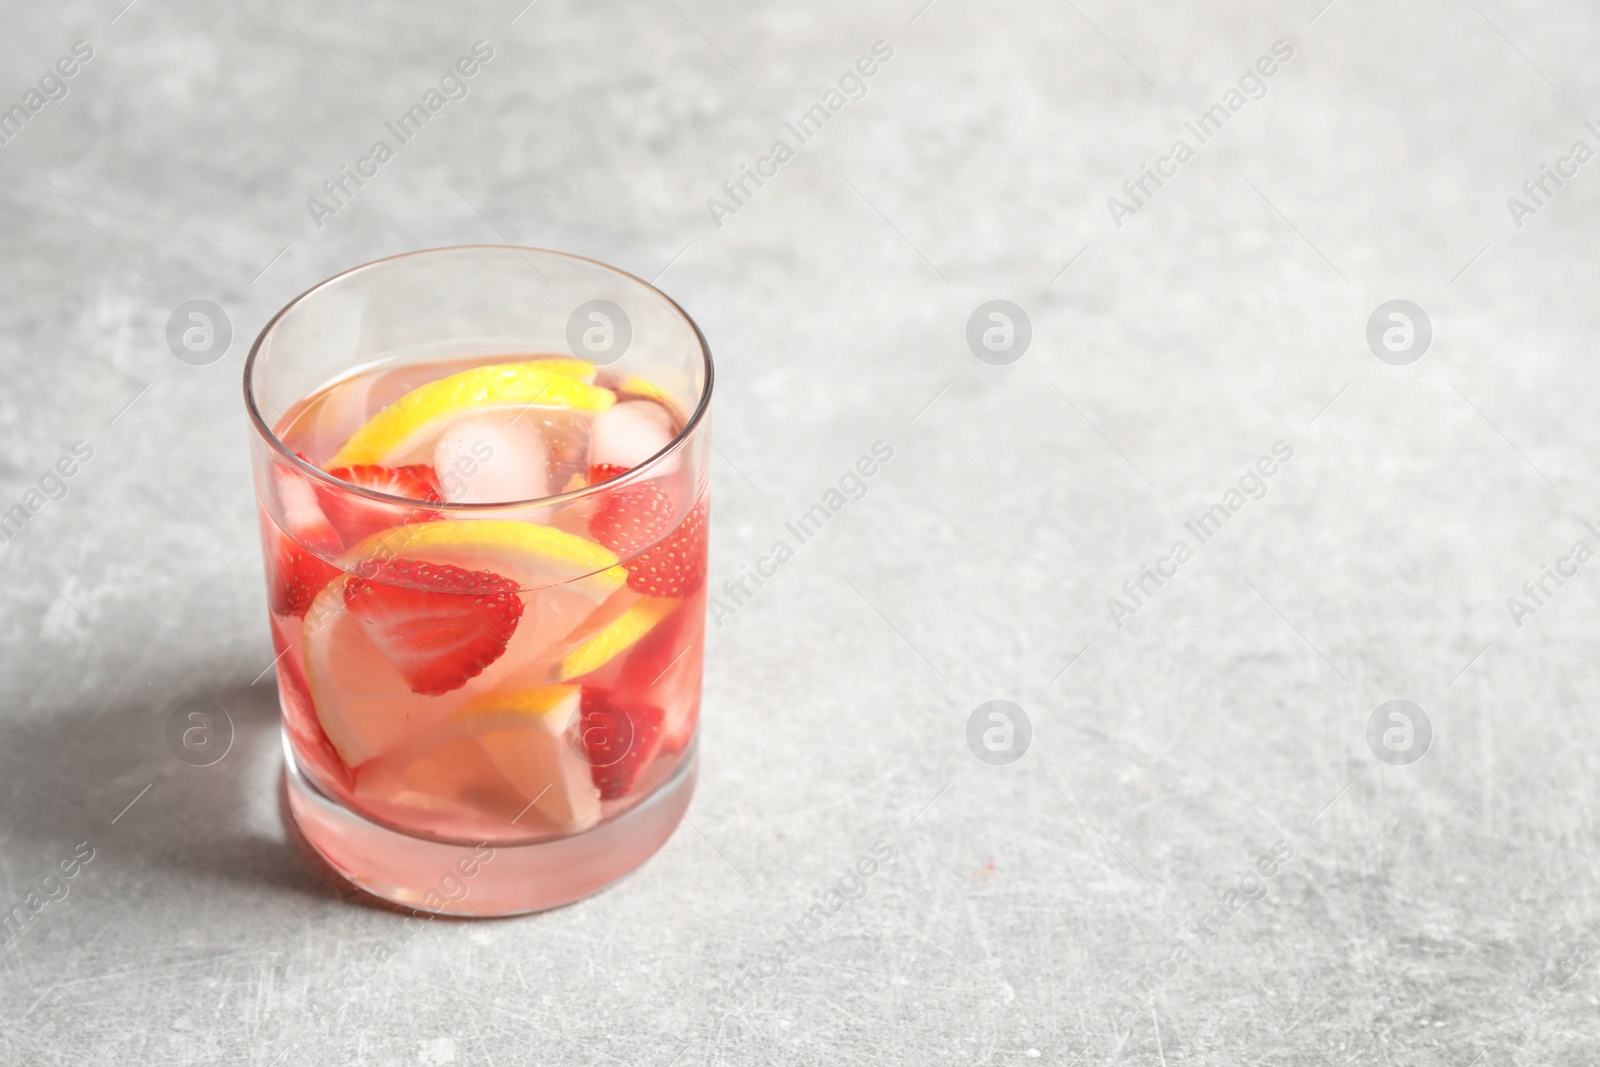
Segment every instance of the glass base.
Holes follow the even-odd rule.
[[[636,807],[579,835],[522,845],[454,844],[414,837],[377,824],[328,797],[299,770],[285,736],[285,776],[291,816],[317,852],[343,877],[368,893],[412,910],[453,916],[490,917],[531,913],[564,905],[596,893],[639,866],[664,844],[681,820],[693,794],[697,778],[698,745],[696,740],[667,781]]]

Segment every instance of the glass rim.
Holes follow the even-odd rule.
[[[480,513],[514,508],[551,507],[583,499],[600,491],[651,477],[649,471],[680,451],[699,428],[709,408],[714,382],[714,365],[710,347],[697,322],[676,301],[653,284],[625,270],[586,256],[551,249],[505,244],[468,244],[412,250],[362,263],[321,280],[286,303],[263,326],[246,356],[242,377],[245,404],[252,426],[289,466],[332,488],[386,504],[417,507],[418,498],[394,495],[336,478],[289,450],[263,416],[251,391],[259,353],[269,334],[284,316],[321,290],[352,275],[404,259],[450,252],[475,251],[500,251],[527,252],[573,260],[627,279],[665,301],[694,332],[704,370],[704,383],[698,403],[681,428],[664,447],[630,470],[606,480],[557,494],[502,502],[425,502],[429,511]]]

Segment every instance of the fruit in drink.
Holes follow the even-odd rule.
[[[489,571],[469,571],[456,566],[397,557],[369,569],[367,575],[350,577],[343,586],[343,602],[370,640],[419,695],[439,696],[459,688],[503,655],[525,609],[513,582]]]
[[[564,657],[560,671],[562,680],[577,678],[595,671],[635,645],[680,605],[676,599],[641,597],[630,604],[622,613],[580,644]]]
[[[374,533],[398,525],[427,521],[436,516],[436,512],[426,508],[408,508],[385,505],[331,486],[319,486],[316,493],[320,508],[344,546],[353,545]],[[331,477],[384,494],[428,502],[443,501],[432,467],[424,464],[389,467],[373,464],[358,464],[350,467],[337,467],[328,472]]]
[[[659,751],[662,743],[662,711],[648,704],[625,708],[598,691],[585,689],[582,705],[581,733],[592,769],[592,779],[601,799],[611,800],[625,795]]]
[[[476,736],[494,764],[517,791],[544,815],[568,832],[585,830],[600,820],[602,793],[591,780],[590,768],[571,737],[578,725],[583,693],[580,686],[560,685],[487,696],[453,716],[452,724]]]
[[[668,536],[638,554],[627,565],[630,587],[648,596],[663,597],[684,597],[697,591],[704,586],[707,567],[707,503],[702,499]]]

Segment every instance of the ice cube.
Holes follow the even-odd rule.
[[[438,439],[433,456],[434,469],[445,498],[450,502],[471,503],[513,502],[549,495],[549,453],[536,419],[518,417],[520,409],[508,407],[484,410],[463,416],[451,424]]]
[[[596,416],[590,431],[590,465],[610,464],[629,469],[637,466],[667,446],[674,436],[673,418],[663,406],[651,400],[630,400],[615,405]],[[664,464],[659,473],[670,473],[676,466],[676,456]]]

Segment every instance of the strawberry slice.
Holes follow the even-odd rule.
[[[602,691],[585,687],[582,694],[580,731],[591,767],[591,778],[604,801],[625,796],[662,747],[662,711],[651,706],[639,705],[626,709],[612,701]]]
[[[266,539],[273,547],[269,578],[269,590],[272,612],[282,615],[303,616],[315,595],[340,572],[320,556],[338,556],[341,549],[340,537],[320,507],[317,495],[308,480],[287,466],[277,466],[274,471],[274,482],[283,528],[270,521],[265,522]]]
[[[438,516],[435,510],[385,504],[326,486],[317,486],[316,495],[322,509],[347,548],[378,531],[406,524],[430,521]],[[433,468],[425,463],[390,468],[375,464],[359,464],[354,466],[332,468],[326,472],[331,476],[364,488],[429,503],[438,503],[444,500]]]
[[[345,606],[377,647],[419,695],[439,695],[460,688],[503,655],[525,609],[514,582],[494,573],[400,558],[375,562],[364,575],[350,577],[344,591]]]
[[[690,595],[704,586],[707,572],[707,534],[708,502],[702,498],[672,533],[625,564],[629,572],[628,587],[650,597],[676,598]]]
[[[667,532],[674,508],[671,496],[659,481],[648,481],[604,494],[589,521],[589,531],[593,537],[620,557],[629,574],[628,586],[636,591],[651,597],[676,598],[692,594],[704,585],[707,567],[707,503],[702,499],[673,531]],[[592,485],[626,473],[627,468],[609,464],[591,466],[588,481]]]
[[[637,552],[657,542],[669,532],[673,511],[672,500],[657,481],[646,482],[605,493],[588,521],[589,531],[596,540],[625,560]],[[627,468],[610,464],[591,466],[589,474],[590,485],[626,473]]]
[[[277,547],[270,577],[271,610],[278,615],[303,616],[318,593],[340,573],[338,569],[289,537],[279,535],[276,539]]]

